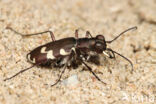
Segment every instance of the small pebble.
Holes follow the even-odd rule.
[[[76,86],[79,82],[77,75],[73,75],[69,77],[63,81],[63,84],[67,86]]]

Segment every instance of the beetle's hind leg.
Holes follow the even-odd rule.
[[[42,34],[46,33],[50,33],[50,34],[52,41],[55,41],[55,37],[52,31],[49,30],[47,31],[35,33],[30,34],[26,34],[20,33],[10,27],[6,27],[6,29],[8,29],[16,33],[17,34],[21,35],[22,36],[29,36]]]
[[[36,65],[32,65],[32,66],[22,70],[12,76],[5,79],[3,80],[5,81],[9,80],[24,72],[30,69]]]

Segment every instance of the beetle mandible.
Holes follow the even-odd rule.
[[[63,67],[63,69],[60,74],[58,79],[54,84],[50,85],[53,86],[55,85],[60,81],[63,74],[67,68],[69,66],[82,64],[87,67],[87,68],[98,80],[104,84],[107,84],[101,80],[93,71],[91,67],[87,65],[86,61],[90,60],[92,54],[90,53],[99,54],[104,54],[110,58],[115,58],[115,54],[119,55],[130,63],[132,67],[132,72],[133,70],[133,65],[131,61],[129,59],[115,51],[109,48],[107,48],[107,44],[111,43],[117,39],[122,35],[128,31],[131,30],[137,29],[137,27],[136,26],[129,28],[122,32],[113,39],[109,41],[106,41],[104,36],[102,35],[98,35],[94,37],[91,35],[89,31],[86,32],[86,36],[83,38],[79,38],[78,34],[78,30],[79,29],[75,30],[75,37],[71,37],[65,38],[59,40],[55,40],[55,39],[54,35],[52,31],[46,31],[38,33],[30,34],[23,34],[16,31],[10,27],[5,28],[8,29],[20,35],[24,36],[28,36],[37,35],[45,33],[50,33],[52,41],[46,44],[40,46],[36,48],[29,53],[27,54],[27,58],[30,63],[32,63],[32,66],[27,68],[20,71],[14,75],[8,78],[4,79],[4,81],[11,79],[20,74],[30,69],[35,66],[45,66],[49,67],[50,66]],[[105,52],[108,51],[109,53]]]

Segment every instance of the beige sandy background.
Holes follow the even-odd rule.
[[[0,104],[155,104],[156,102],[156,0],[0,0]],[[108,84],[104,85],[95,79],[92,74],[85,70],[82,70],[84,66],[79,66],[78,70],[67,70],[63,76],[62,81],[54,87],[50,87],[50,84],[54,83],[58,77],[61,69],[52,68],[51,70],[39,67],[35,67],[28,71],[8,81],[4,82],[3,79],[12,75],[24,68],[31,66],[32,65],[26,61],[26,54],[36,47],[43,44],[51,41],[50,36],[48,35],[41,35],[24,38],[11,31],[5,29],[7,25],[10,26],[18,31],[22,33],[33,33],[48,30],[52,30],[54,33],[57,40],[66,37],[73,37],[75,29],[80,28],[80,37],[84,37],[86,30],[89,30],[94,37],[99,33],[104,35],[107,40],[111,40],[121,32],[126,29],[133,26],[138,26],[137,31],[130,31],[109,46],[110,47],[130,59],[134,65],[134,73],[130,74],[131,67],[127,62],[117,55],[116,60],[106,59],[101,55],[104,58],[101,60],[102,64],[98,66],[88,63],[94,70],[101,79]]]

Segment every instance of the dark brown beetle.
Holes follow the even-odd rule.
[[[122,55],[116,52],[109,48],[107,48],[107,43],[111,43],[123,34],[128,31],[133,29],[137,29],[137,27],[136,26],[126,30],[121,33],[111,41],[106,41],[103,35],[97,35],[96,37],[92,37],[92,36],[88,30],[86,33],[86,37],[84,38],[78,38],[78,30],[75,31],[75,39],[74,37],[64,38],[56,41],[54,35],[52,31],[48,31],[32,34],[22,34],[16,31],[9,27],[6,28],[9,29],[20,35],[25,36],[29,36],[41,34],[49,32],[51,36],[52,40],[52,42],[50,42],[44,45],[42,45],[36,48],[29,53],[28,52],[27,57],[28,61],[32,63],[33,65],[30,67],[22,70],[14,75],[10,77],[5,79],[4,81],[11,79],[19,74],[24,72],[29,69],[37,65],[49,67],[50,66],[62,67],[63,65],[63,70],[60,75],[58,79],[52,86],[56,85],[60,80],[62,76],[62,75],[65,71],[65,69],[69,66],[77,65],[78,66],[80,64],[84,64],[87,68],[98,80],[104,84],[107,84],[101,80],[92,70],[92,68],[87,65],[85,61],[86,61],[90,60],[92,55],[91,53],[97,54],[104,54],[110,58],[115,58],[115,54],[116,54],[122,57],[128,61],[131,64],[132,68],[132,72],[133,70],[133,65],[131,61]]]

